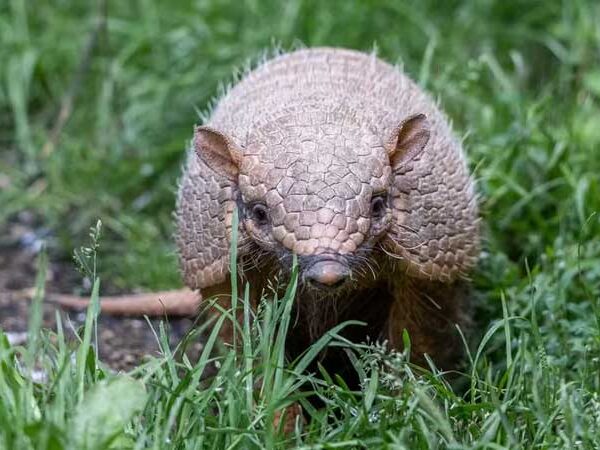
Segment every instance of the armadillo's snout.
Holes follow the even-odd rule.
[[[307,270],[304,276],[305,280],[313,286],[313,287],[326,289],[337,288],[343,285],[350,278],[350,269],[346,264],[333,260],[323,260],[315,263],[309,268]]]

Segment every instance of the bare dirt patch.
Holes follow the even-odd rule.
[[[36,241],[38,233],[22,221],[15,221],[0,231],[0,329],[7,333],[10,339],[20,343],[26,341],[30,303],[30,292],[34,285],[37,273],[36,263],[40,248]],[[132,317],[113,317],[100,315],[98,322],[98,352],[100,360],[115,370],[128,370],[138,365],[146,355],[160,355],[160,350],[155,333],[158,333],[161,320]],[[46,292],[71,293],[81,285],[81,277],[71,262],[57,261],[50,257],[46,280]],[[75,338],[75,331],[84,324],[85,313],[61,311],[51,302],[43,302],[43,327],[55,330],[56,326],[55,318],[58,310],[70,338]],[[178,344],[193,325],[193,320],[188,318],[170,318],[164,321],[172,349]],[[195,343],[190,350],[192,354],[201,349],[201,343]]]

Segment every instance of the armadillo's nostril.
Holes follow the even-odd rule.
[[[308,282],[315,286],[332,288],[341,286],[349,278],[350,272],[349,268],[346,265],[336,261],[330,260],[325,260],[313,264],[307,271],[305,277]]]

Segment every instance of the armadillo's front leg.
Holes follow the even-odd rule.
[[[460,326],[463,331],[468,327],[469,323],[468,291],[463,283],[457,282],[450,284],[429,281],[409,280],[397,285],[394,290],[394,301],[391,309],[387,326],[387,338],[393,349],[403,350],[403,329],[407,330],[410,336],[411,354],[411,361],[422,366],[426,367],[425,353],[430,356],[438,368],[445,370],[456,368],[464,352],[464,346],[456,325]]]
[[[218,319],[224,313],[232,312],[232,308],[231,283],[229,278],[226,282],[208,289],[203,289],[202,294],[206,305],[206,309],[202,308],[206,313],[213,324],[216,324]],[[298,425],[302,426],[305,422],[302,409],[299,403],[292,403],[292,404],[275,412],[273,419],[273,426],[275,430],[279,430],[284,434],[289,434],[293,432]],[[228,345],[233,345],[233,335],[234,323],[230,318],[226,318],[223,322],[219,331],[219,336],[222,342]],[[256,289],[250,284],[250,299],[251,307],[255,312],[260,295]],[[242,300],[238,299],[238,309],[235,319],[239,325],[243,323],[243,309]],[[258,379],[255,383],[255,389],[259,390],[263,380]],[[242,346],[237,346],[240,351]]]
[[[231,285],[229,279],[225,282],[208,288],[201,289],[203,301],[200,309],[200,313],[205,315],[208,320],[215,326],[219,318],[230,311],[232,307],[231,296]],[[219,331],[219,337],[221,341],[227,344],[231,344],[233,339],[233,325],[231,321],[225,318]]]
[[[233,314],[232,306],[231,282],[229,276],[225,281],[217,285],[207,288],[202,289],[202,294],[203,302],[200,309],[200,313],[205,313],[214,325],[222,314]],[[233,342],[233,334],[234,324],[229,316],[223,322],[220,329],[219,334],[220,339],[226,344],[231,345]],[[252,284],[250,287],[250,302],[252,310],[256,311],[260,295]],[[243,300],[239,298],[237,304],[237,310],[235,313],[235,319],[239,325],[243,323]],[[239,281],[238,286],[239,286],[238,295],[242,293],[241,288],[243,284]]]

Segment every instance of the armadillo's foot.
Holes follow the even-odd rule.
[[[302,408],[299,403],[292,403],[292,404],[283,409],[276,411],[274,415],[273,425],[276,430],[279,429],[282,433],[287,435],[293,433],[297,425],[301,426],[305,424],[305,420],[303,415]]]
[[[101,297],[100,302],[101,312],[109,315],[122,316],[140,316],[144,315],[156,317],[161,316],[193,316],[197,314],[202,297],[199,292],[194,292],[188,289],[151,293],[135,294],[111,297]],[[48,300],[68,310],[85,310],[89,305],[89,298],[60,294],[50,294]]]

